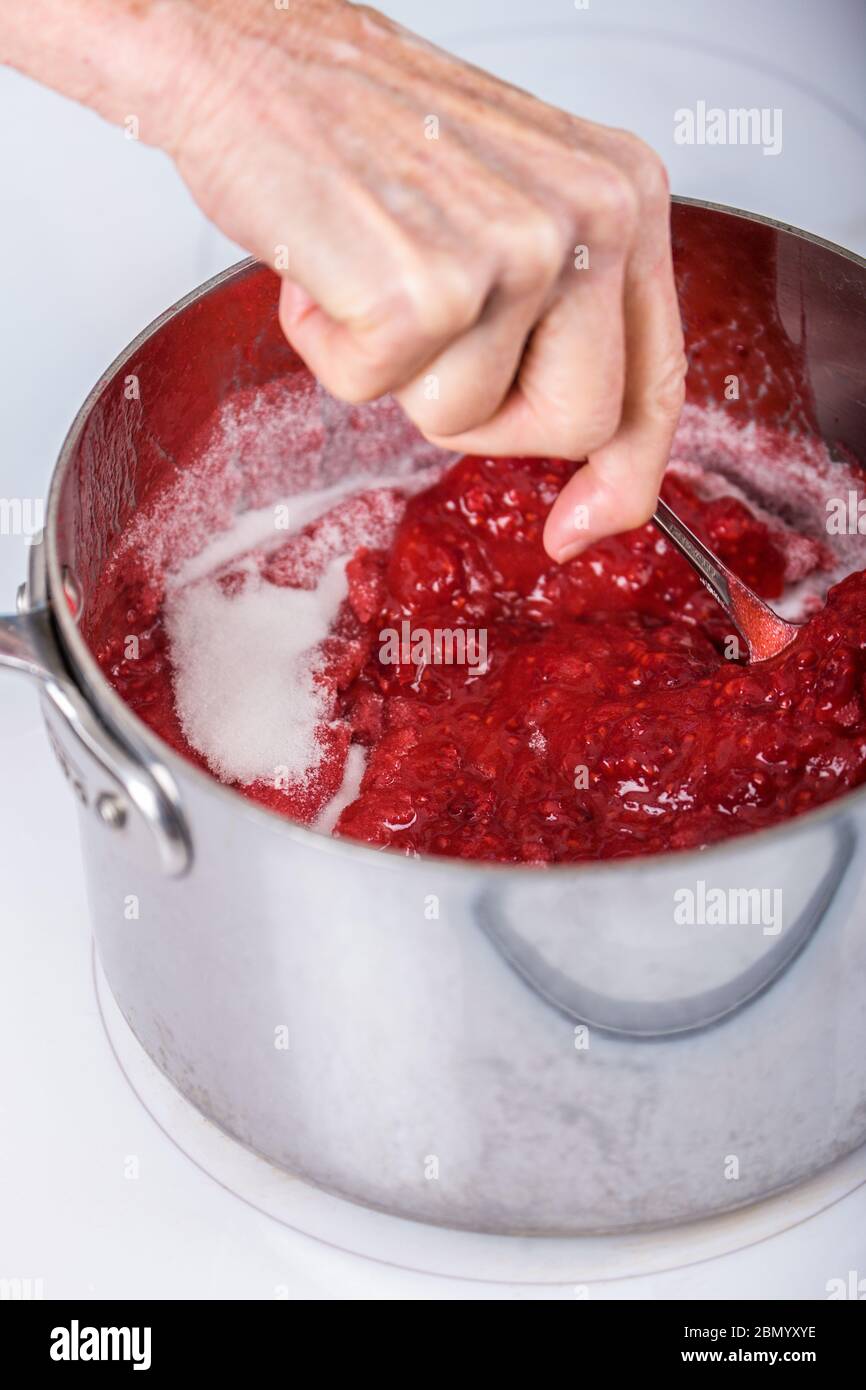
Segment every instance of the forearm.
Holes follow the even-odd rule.
[[[59,92],[92,108],[116,124],[136,116],[142,141],[174,150],[178,129],[195,117],[196,93],[206,90],[245,37],[254,43],[279,25],[283,36],[293,36],[301,52],[315,43],[316,33],[326,34],[330,16],[344,8],[344,0],[289,0],[288,9],[277,9],[270,0],[25,0],[0,0],[0,63],[7,64]]]

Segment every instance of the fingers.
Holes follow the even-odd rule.
[[[414,277],[395,273],[392,278],[397,288],[383,295],[379,286],[364,276],[347,307],[345,292],[341,304],[329,313],[326,284],[316,287],[320,300],[293,281],[284,280],[280,296],[279,317],[284,334],[314,374],[336,397],[353,402],[370,400],[403,387],[456,336],[460,336],[478,317],[483,299],[482,288],[468,277],[454,271],[453,266]]]
[[[395,395],[411,419],[428,438],[460,435],[494,416],[507,396],[519,368],[527,340],[541,308],[539,295],[514,298],[501,291],[495,291],[475,326],[423,367],[422,371]]]
[[[389,392],[395,395],[422,432],[429,436],[467,431],[489,419],[499,409],[517,373],[529,335],[552,296],[561,274],[569,234],[565,219],[539,211],[535,205],[503,183],[496,193],[499,201],[507,194],[508,214],[478,249],[474,265],[472,248],[437,258],[426,248],[422,260],[398,242],[390,247],[391,272],[382,272],[381,263],[371,281],[354,297],[361,310],[347,317],[344,301],[335,313],[295,287],[283,287],[279,318],[288,338],[328,389],[346,400],[365,400]],[[382,299],[382,280],[397,287],[386,300]],[[352,271],[363,276],[368,262]]]
[[[512,235],[504,222],[479,263],[450,249],[434,254],[390,226],[377,256],[344,254],[338,276],[299,264],[299,278],[310,292],[286,281],[281,292],[280,321],[289,340],[332,394],[354,402],[393,392],[424,435],[450,450],[498,455],[553,456],[589,460],[563,490],[548,519],[544,543],[555,560],[566,560],[600,537],[640,525],[652,514],[683,398],[684,356],[670,254],[668,190],[660,161],[638,141],[609,131],[603,153],[593,154],[591,185],[570,192],[570,216],[579,231],[563,239],[561,217],[541,217],[521,200]],[[585,258],[573,257],[573,239],[585,242]],[[339,284],[339,300],[330,301],[333,284]],[[388,275],[370,272],[387,263]]]
[[[528,342],[512,386],[495,412],[477,413],[472,428],[454,431],[443,411],[440,424],[427,413],[421,426],[434,442],[454,450],[502,455],[555,456],[577,460],[610,439],[620,422],[625,375],[624,354],[623,290],[626,258],[633,239],[638,213],[638,200],[631,180],[610,162],[596,160],[590,185],[583,184],[575,177],[570,191],[572,226],[581,226],[581,242],[569,237],[566,255],[561,251],[553,295],[549,295]]]
[[[519,375],[498,410],[487,418],[479,413],[477,427],[457,433],[425,429],[432,441],[453,450],[497,456],[547,456],[578,460],[613,436],[619,423],[623,401],[625,352],[623,306],[624,262],[615,256],[607,266],[567,271],[557,297],[533,332],[520,364]]]
[[[544,535],[545,548],[558,562],[570,559],[596,540],[644,524],[654,510],[684,398],[685,359],[681,324],[672,270],[666,179],[660,165],[643,172],[642,202],[647,213],[629,259],[625,284],[625,345],[627,365],[622,421],[610,441],[590,453],[588,463],[569,481],[549,514]]]

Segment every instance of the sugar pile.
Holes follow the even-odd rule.
[[[318,770],[324,755],[322,732],[331,720],[333,694],[324,678],[321,645],[333,630],[348,588],[345,565],[357,546],[387,545],[404,508],[406,496],[433,481],[429,471],[408,478],[355,477],[320,491],[238,515],[229,527],[167,577],[163,616],[171,653],[175,706],[185,738],[221,780],[247,785],[259,781],[286,788],[306,784]],[[275,532],[275,515],[284,509],[292,525]],[[363,768],[352,759],[347,778],[359,784]]]
[[[327,715],[327,691],[316,682],[316,649],[330,631],[347,590],[346,555],[332,559],[314,590],[280,588],[264,580],[255,566],[247,562],[242,571],[244,581],[238,592],[228,591],[209,576],[177,591],[164,610],[175,676],[174,688],[177,711],[186,737],[223,781],[248,783],[261,779],[294,781],[310,774],[319,764],[322,752],[315,728]]]

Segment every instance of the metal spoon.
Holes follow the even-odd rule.
[[[653,520],[694,568],[701,581],[726,612],[745,641],[751,662],[764,661],[787,648],[799,633],[799,626],[783,620],[694,535],[669,506],[659,498]]]

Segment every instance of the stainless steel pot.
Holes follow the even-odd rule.
[[[95,936],[107,979],[136,1037],[182,1093],[225,1130],[284,1169],[359,1202],[428,1222],[503,1233],[586,1233],[681,1221],[741,1205],[809,1176],[866,1140],[866,922],[862,894],[866,789],[780,827],[703,852],[544,870],[408,859],[317,835],[247,802],[174,754],[122,704],[94,663],[89,626],[106,551],[189,438],[231,392],[301,370],[276,326],[276,280],[255,263],[243,263],[194,292],[141,334],[98,383],[73,424],[53,476],[44,543],[35,545],[17,616],[0,621],[0,661],[38,681],[50,740],[76,794]],[[866,261],[799,231],[727,209],[678,200],[673,216],[678,275],[691,360],[691,399],[721,402],[730,372],[742,382],[734,414],[821,434],[830,446],[866,458]],[[782,891],[782,921],[742,926],[682,925],[676,920],[676,893],[707,888]],[[139,399],[127,400],[130,376],[143,383]]]

